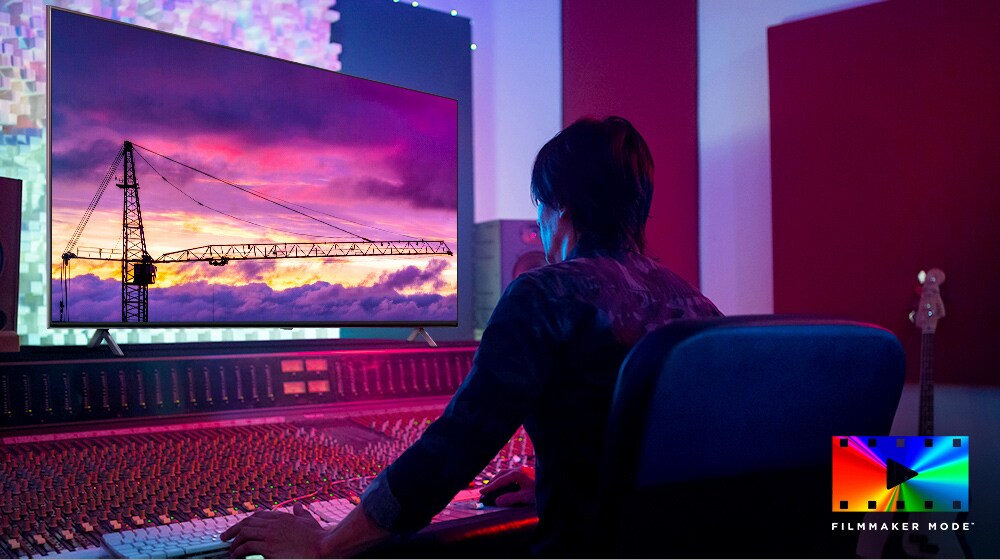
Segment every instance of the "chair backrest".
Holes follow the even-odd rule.
[[[609,540],[605,553],[614,556],[710,556],[715,557],[854,556],[852,536],[830,530],[829,520],[849,521],[831,512],[831,455],[833,435],[888,435],[906,376],[903,350],[894,335],[880,327],[854,322],[782,316],[747,316],[675,322],[648,334],[632,350],[622,365],[609,420],[604,468],[603,513]]]

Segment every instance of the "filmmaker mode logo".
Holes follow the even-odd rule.
[[[969,436],[833,436],[832,441],[833,500],[832,506],[833,512],[968,512],[969,489]]]

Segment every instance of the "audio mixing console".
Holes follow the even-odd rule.
[[[370,346],[354,343],[326,349],[317,348],[221,353],[205,348],[187,354],[135,356],[122,359],[33,359],[0,363],[0,410],[3,453],[0,477],[0,557],[76,556],[187,557],[225,553],[216,536],[229,524],[255,511],[289,507],[294,500],[309,506],[325,526],[337,522],[354,505],[370,480],[406,449],[439,414],[470,368],[474,345],[445,345],[436,349],[397,345]],[[535,451],[522,428],[470,485],[473,490],[502,469],[533,464]],[[436,520],[440,522],[492,513],[475,504],[476,490],[460,494]]]

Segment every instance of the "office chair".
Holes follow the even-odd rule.
[[[856,322],[777,316],[746,316],[675,322],[645,335],[627,356],[616,387],[608,429],[603,482],[599,557],[855,557],[857,532],[831,530],[831,522],[859,522],[862,515],[832,512],[832,435],[886,435],[890,430],[905,376],[904,353],[895,335],[881,328]]]

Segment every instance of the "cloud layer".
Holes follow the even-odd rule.
[[[347,286],[322,281],[284,290],[275,290],[263,283],[255,282],[239,286],[228,286],[201,281],[164,288],[149,288],[149,320],[155,323],[217,323],[236,322],[265,323],[306,323],[454,321],[457,317],[456,296],[420,292],[443,283],[441,276],[448,263],[443,260],[434,260],[424,269],[412,266],[382,275],[373,285]],[[99,279],[96,275],[88,274],[73,278],[71,285],[69,321],[77,323],[121,323],[120,281],[112,279]],[[59,320],[58,311],[54,309],[54,320]]]

